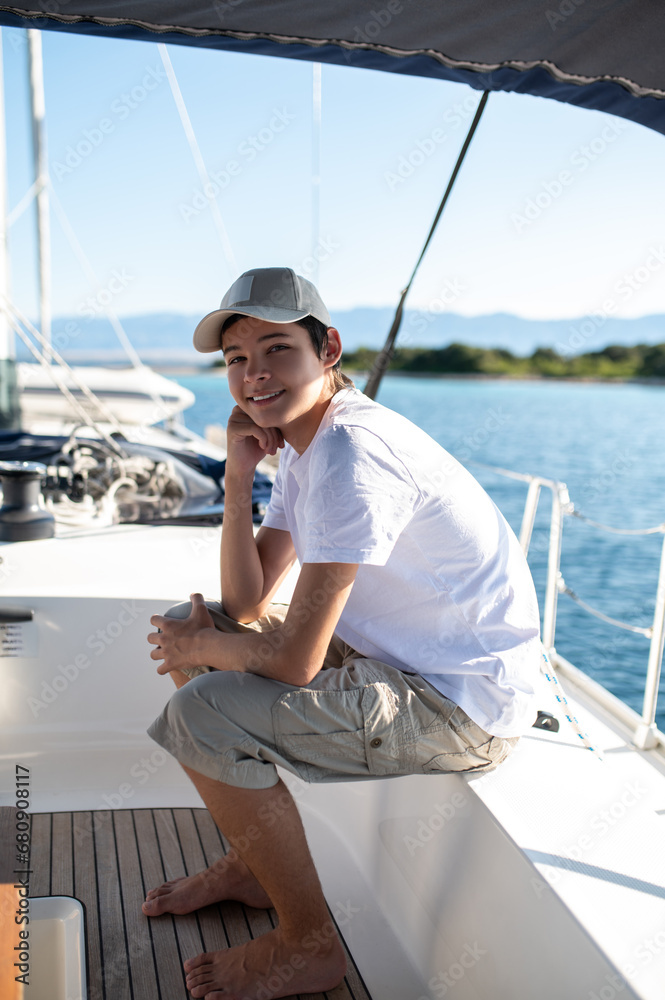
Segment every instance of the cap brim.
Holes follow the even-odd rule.
[[[249,309],[238,307],[224,310],[218,309],[206,315],[199,323],[194,332],[193,341],[195,349],[202,353],[209,353],[221,350],[221,329],[225,321],[230,317],[238,314],[253,317],[260,320],[280,324],[295,322],[311,314],[306,310],[277,309],[273,306],[254,306]]]

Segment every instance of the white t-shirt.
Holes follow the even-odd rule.
[[[536,716],[533,698],[540,660],[538,607],[531,575],[517,539],[494,503],[464,467],[415,424],[352,388],[335,394],[311,443],[302,455],[285,445],[263,525],[289,531],[300,563],[340,562],[361,564],[335,632],[358,652],[423,676],[493,736],[517,736],[530,728]]]

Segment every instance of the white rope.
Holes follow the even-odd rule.
[[[158,48],[167,76],[171,90],[190,149],[195,162],[204,193],[209,201],[213,219],[231,275],[235,276],[239,270],[235,257],[221,214],[216,198],[206,193],[214,189],[211,183],[176,76],[165,43],[158,43]]]
[[[565,717],[574,731],[576,735],[586,748],[592,752],[602,761],[604,761],[604,757],[599,749],[594,746],[586,732],[583,732],[576,717],[571,714],[571,710],[564,693],[544,649],[543,648],[542,653],[544,664],[541,668],[547,680],[553,685],[555,698],[561,706]]]

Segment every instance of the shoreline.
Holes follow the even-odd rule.
[[[386,372],[384,377],[404,377],[478,381],[529,381],[552,382],[595,383],[620,384],[665,385],[665,378],[654,376],[636,377],[616,376],[586,376],[529,374],[487,373],[419,372],[396,370]],[[370,373],[365,370],[355,371],[351,369],[345,369],[345,373],[351,378],[367,378]]]
[[[534,373],[434,372],[424,371],[406,371],[397,369],[387,371],[383,378],[407,378],[464,381],[509,381],[522,382],[531,381],[559,383],[559,382],[650,385],[657,387],[665,386],[665,377],[651,376],[605,376],[545,375]],[[181,377],[201,375],[214,375],[215,377],[226,378],[227,372],[225,367],[176,361],[171,364],[167,362],[152,364],[145,362],[147,367],[159,374],[172,377]],[[121,365],[117,362],[106,363],[95,360],[90,362],[80,361],[76,363],[82,367],[92,366],[115,369],[132,366],[127,363]],[[343,368],[344,373],[354,380],[366,380],[369,376],[369,370],[362,369]]]

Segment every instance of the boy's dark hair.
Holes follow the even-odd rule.
[[[328,341],[327,328],[324,323],[312,316],[307,316],[302,319],[294,321],[308,331],[312,345],[317,357],[321,358]],[[354,386],[353,381],[341,372],[341,359],[331,368],[335,392],[341,389]],[[220,344],[225,332],[238,321],[246,318],[243,314],[237,313],[229,317],[221,327]]]

